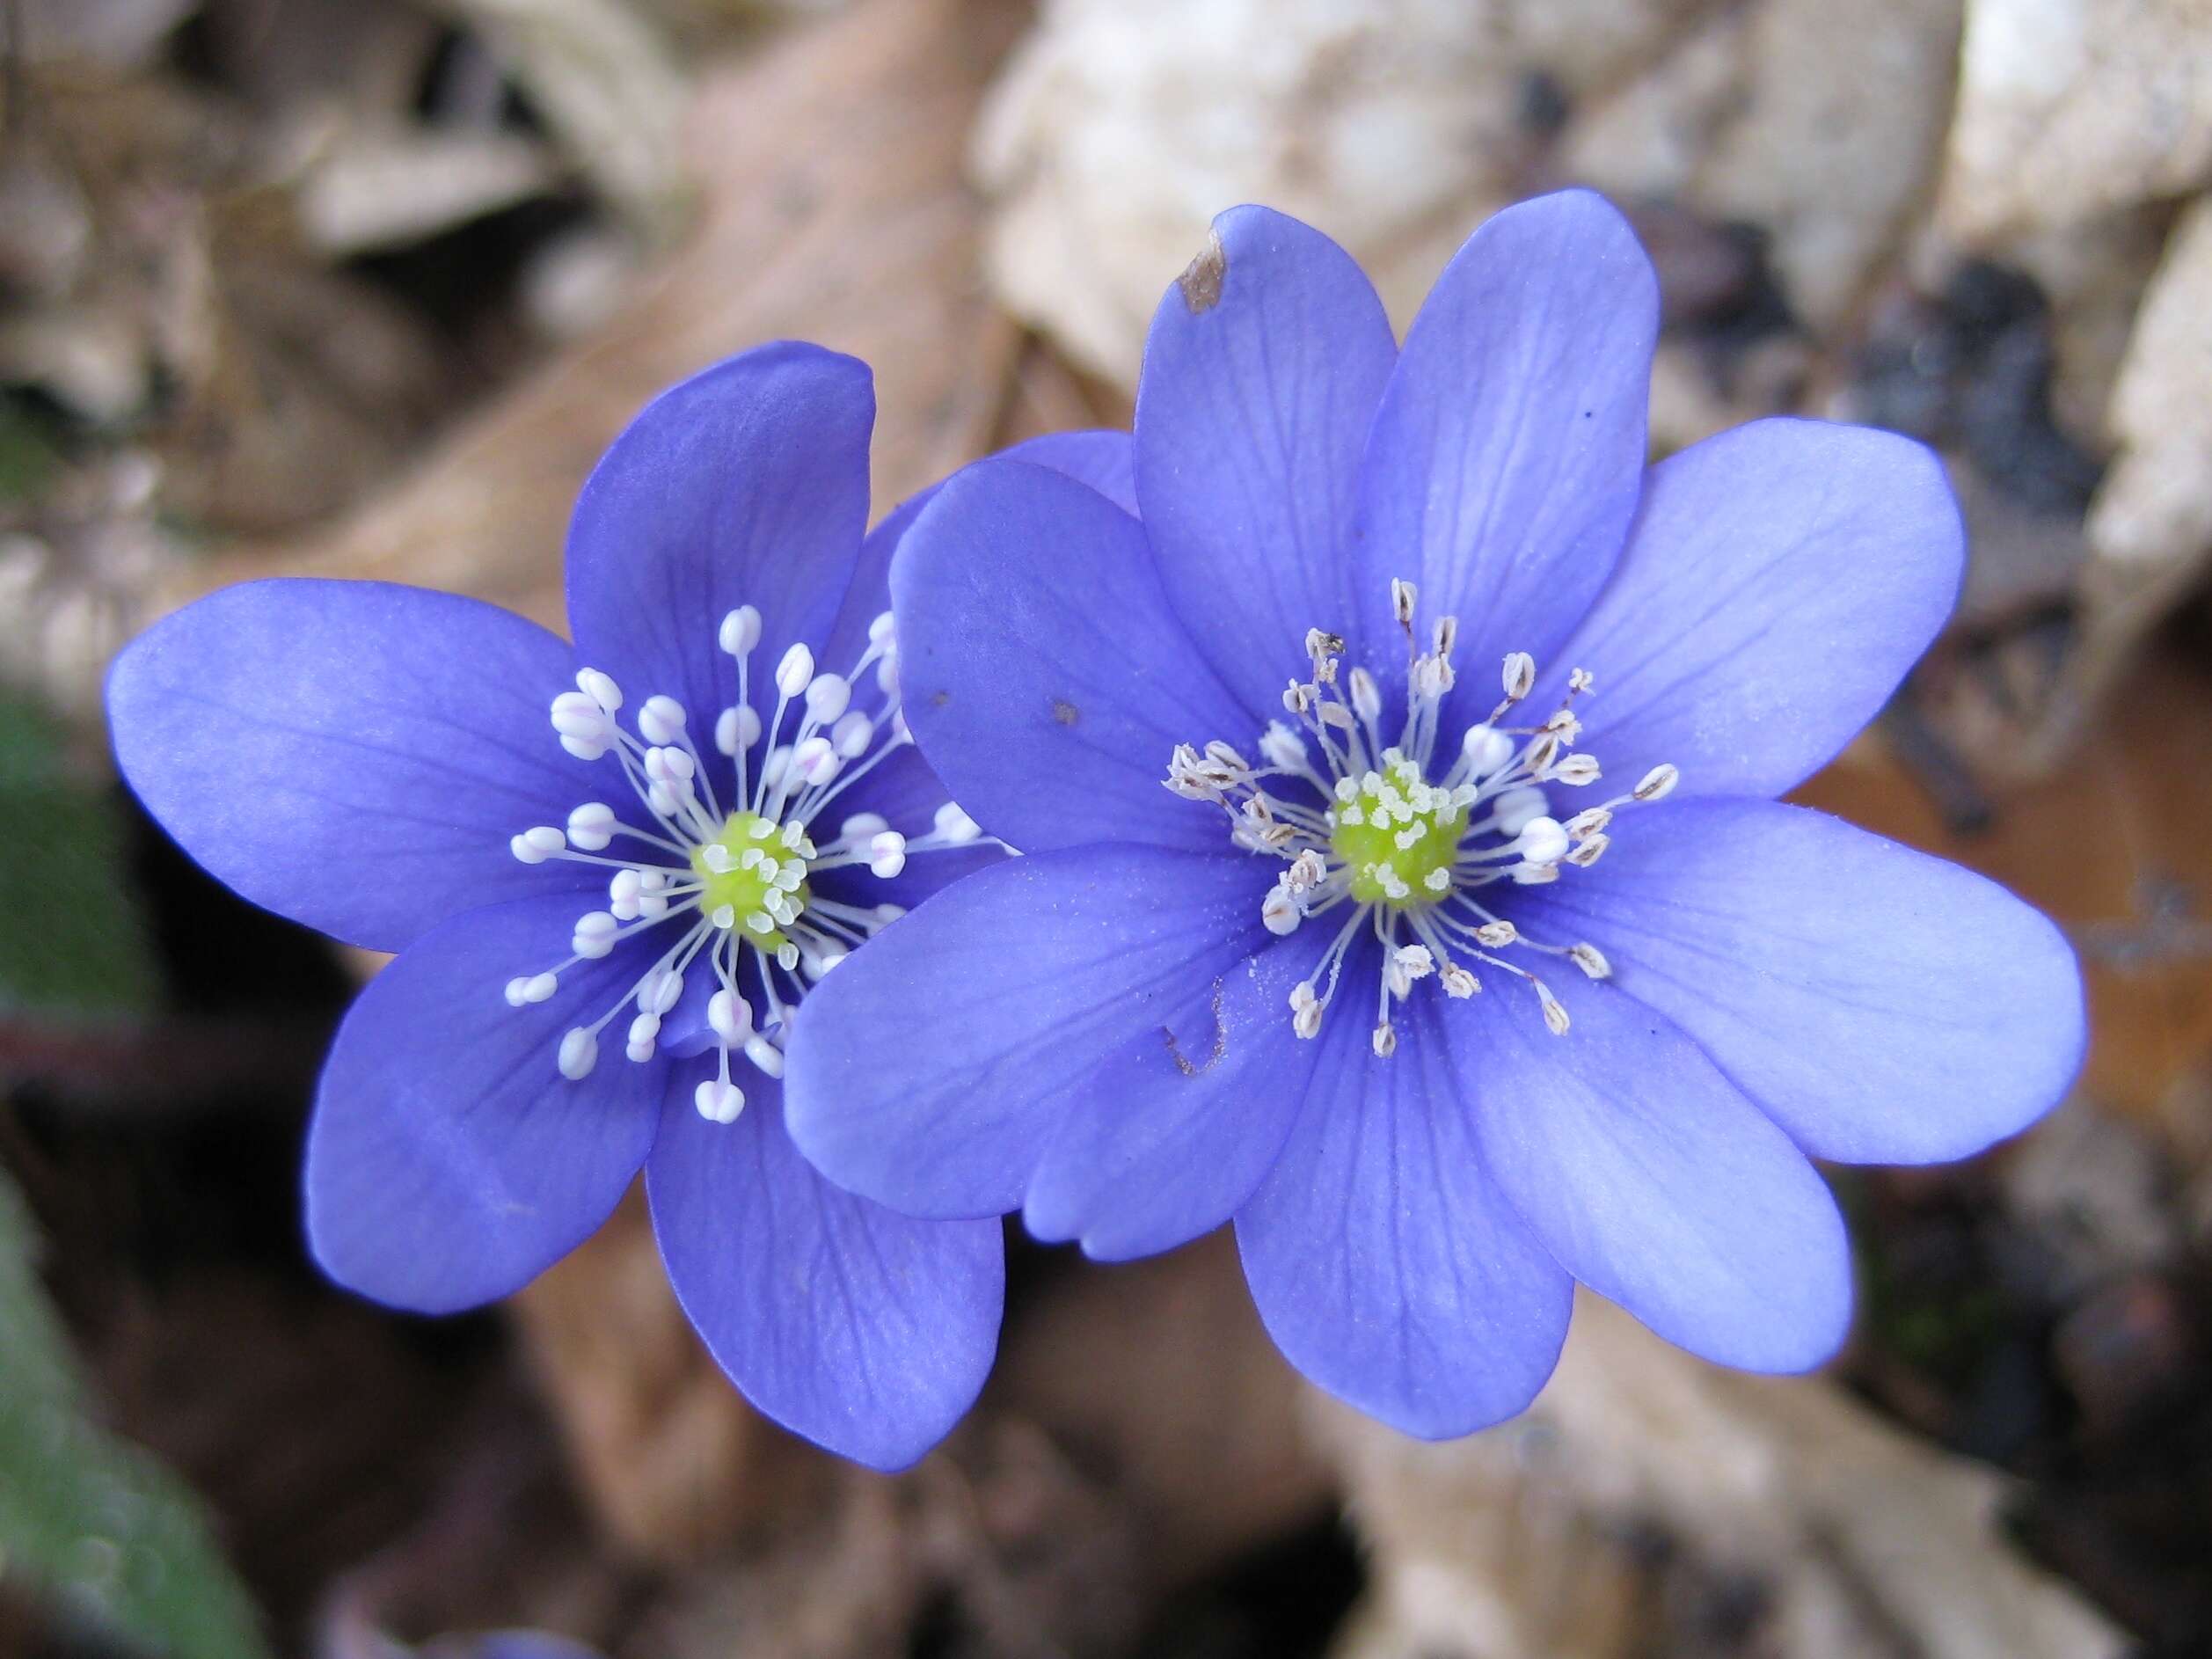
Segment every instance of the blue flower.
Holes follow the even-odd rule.
[[[1137,400],[1135,516],[1081,484],[1013,459],[985,461],[949,482],[900,547],[891,578],[909,712],[924,756],[982,823],[1027,854],[956,883],[828,983],[795,1041],[789,1116],[798,1144],[830,1179],[909,1214],[954,1218],[1020,1208],[1032,1231],[1110,1260],[1164,1250],[1232,1219],[1258,1310],[1286,1356],[1325,1389],[1417,1436],[1456,1436],[1518,1411],[1552,1370],[1578,1280],[1691,1351],[1755,1370],[1809,1368],[1840,1342],[1851,1302],[1845,1231],[1813,1159],[1909,1163],[1962,1157],[2020,1129],[2053,1104],[2077,1070],[2084,1029],[2076,963],[2049,922],[1982,878],[1774,799],[1824,764],[1880,707],[1953,607],[1963,534],[1938,463],[1901,436],[1799,420],[1757,421],[1646,468],[1646,398],[1658,309],[1654,271],[1618,214],[1581,192],[1517,206],[1482,226],[1443,273],[1400,351],[1372,289],[1343,252],[1306,226],[1257,207],[1230,211],[1154,318]]]
[[[152,627],[116,661],[106,691],[115,751],[128,782],[184,849],[245,897],[352,944],[398,954],[346,1017],[321,1078],[305,1163],[306,1222],[316,1258],[339,1283],[399,1308],[443,1313],[507,1295],[576,1246],[602,1222],[642,1166],[660,1249],[684,1310],[737,1386],[768,1415],[849,1458],[888,1469],[916,1459],[971,1404],[992,1359],[1002,1301],[1002,1239],[996,1222],[917,1223],[830,1187],[796,1154],[779,1100],[795,1009],[818,976],[945,881],[1000,857],[920,761],[902,719],[885,572],[918,498],[865,538],[873,387],[864,363],[788,343],[747,353],[666,392],[617,439],[581,491],[567,552],[570,645],[529,621],[478,601],[386,583],[278,580],[222,590]],[[1128,439],[1077,434],[1016,450],[1128,495]]]

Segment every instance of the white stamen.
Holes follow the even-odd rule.
[[[772,1078],[780,1078],[784,1073],[784,1059],[781,1050],[765,1036],[757,1034],[747,1040],[743,1046],[747,1058],[765,1075]]]
[[[889,879],[898,876],[903,870],[907,857],[907,842],[904,835],[887,830],[872,835],[868,843],[869,866],[872,873],[880,878]]]
[[[677,742],[686,724],[687,715],[683,706],[674,699],[664,695],[655,695],[648,698],[639,709],[637,718],[638,730],[649,744],[669,745]]]
[[[602,851],[610,844],[617,820],[611,807],[601,802],[588,802],[573,808],[568,816],[566,836],[569,844],[588,851]]]
[[[573,933],[572,945],[575,955],[589,959],[603,958],[612,951],[618,929],[617,918],[607,911],[593,911],[586,914],[576,922]]]
[[[799,698],[804,693],[814,673],[814,659],[811,649],[803,643],[795,643],[787,649],[776,671],[775,683],[779,695],[786,699]]]
[[[721,622],[718,635],[718,641],[722,651],[736,658],[744,658],[759,643],[762,629],[761,613],[752,605],[745,603],[728,612]]]
[[[697,1086],[694,1095],[696,1107],[704,1119],[719,1124],[728,1124],[735,1120],[744,1107],[745,1098],[741,1090],[726,1079],[718,1078],[703,1081]]]
[[[558,1050],[558,1067],[562,1076],[572,1081],[580,1080],[594,1070],[598,1057],[598,1043],[595,1034],[588,1028],[577,1027],[568,1031],[562,1039]]]
[[[595,669],[586,668],[579,670],[576,676],[577,688],[604,713],[610,716],[623,706],[624,696],[617,683],[609,676]]]

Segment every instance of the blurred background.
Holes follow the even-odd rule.
[[[2212,1651],[2212,10],[2203,0],[0,0],[0,1655],[701,1659],[1649,1659],[1701,1655],[2069,1659]],[[1662,451],[1778,410],[1876,422],[1926,438],[1946,457],[1974,530],[1974,571],[1955,625],[1879,724],[1802,797],[2000,877],[2066,923],[2090,969],[2096,1047],[2075,1098],[2025,1140],[1957,1169],[1834,1172],[1861,1249],[1862,1312],[1850,1352],[1821,1378],[1756,1380],[1700,1366],[1592,1303],[1546,1395],[1516,1424],[1446,1447],[1405,1442],[1304,1390],[1259,1334],[1223,1240],[1112,1272],[1018,1242],[1002,1364],[982,1406],[938,1456],[895,1480],[838,1466],[749,1414],[671,1304],[637,1210],[506,1307],[442,1323],[394,1317],[324,1285],[303,1253],[295,1189],[305,1106],[323,1042],[365,962],[232,900],[166,846],[113,783],[98,714],[104,662],[145,621],[219,583],[281,571],[379,576],[476,593],[555,623],[566,504],[596,451],[653,390],[762,339],[800,335],[867,357],[879,374],[878,505],[1028,433],[1126,419],[1146,318],[1220,208],[1257,199],[1318,223],[1369,266],[1402,326],[1447,254],[1496,206],[1570,180],[1604,187],[1634,214],[1666,292],[1652,432]]]

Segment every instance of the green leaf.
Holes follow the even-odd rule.
[[[267,1653],[252,1603],[218,1552],[200,1508],[189,1491],[152,1457],[103,1430],[88,1417],[85,1392],[55,1316],[33,1271],[33,1229],[18,1191],[0,1174],[0,1570],[50,1592],[58,1605],[117,1633],[159,1659],[264,1659]]]
[[[79,1020],[115,1019],[142,1012],[154,1000],[157,981],[145,934],[128,883],[120,823],[109,800],[68,776],[58,729],[34,704],[0,691],[0,844],[10,850],[0,873],[0,1013],[33,1012]]]

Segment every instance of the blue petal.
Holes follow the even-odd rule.
[[[866,536],[843,606],[820,660],[840,673],[865,649],[870,625],[891,605],[887,575],[898,542],[942,485],[933,483],[899,503]],[[1098,429],[1046,435],[1015,444],[994,457],[1017,459],[1059,471],[1091,486],[1128,513],[1136,513],[1131,438],[1126,433]]]
[[[1404,1432],[1430,1439],[1464,1435],[1509,1417],[1528,1405],[1552,1370],[1568,1326],[1572,1283],[1535,1240],[1494,1184],[1476,1142],[1470,1115],[1485,1069],[1445,1041],[1441,1022],[1459,1011],[1420,997],[1402,1011],[1399,1049],[1387,1060],[1371,1054],[1369,1029],[1357,1005],[1335,1007],[1315,1041],[1321,1052],[1294,1130],[1267,1181],[1236,1218],[1237,1240],[1257,1306],[1271,1335],[1294,1366],[1325,1389]]]
[[[1624,815],[1602,860],[1523,900],[1531,932],[1591,939],[1611,958],[1619,987],[1673,1020],[1812,1156],[1844,1162],[1924,1163],[1965,1157],[2024,1129],[2059,1100],[2079,1067],[2086,1038],[2083,994],[2076,957],[2056,926],[1988,879],[1808,810],[1764,801],[1672,801]]]
[[[820,648],[850,584],[866,523],[869,497],[868,449],[874,412],[872,376],[864,362],[808,345],[787,342],[762,347],[706,370],[657,397],[616,440],[582,487],[566,552],[568,610],[579,659],[612,676],[625,694],[624,718],[652,694],[672,696],[686,707],[697,731],[710,732],[719,711],[735,701],[735,665],[717,647],[719,625],[731,609],[749,603],[763,614],[763,638],[749,663],[753,685],[767,685],[785,648],[795,641]]]
[[[1555,691],[1570,665],[1591,669],[1596,691],[1582,707],[1586,748],[1627,785],[1661,760],[1680,767],[1683,793],[1776,795],[1795,786],[1838,752],[1873,716],[1944,624],[1958,593],[1964,558],[1963,526],[1939,461],[1922,445],[1894,434],[1807,420],[1773,419],[1733,429],[1661,462],[1650,471],[1625,553],[1595,608],[1549,667]]]
[[[1711,1360],[1759,1371],[1802,1370],[1821,1363],[1840,1345],[1851,1316],[1851,1284],[1847,1239],[1830,1193],[1802,1154],[1672,1023],[1619,990],[1567,968],[1545,977],[1573,1020],[1565,1035],[1551,1034],[1528,988],[1493,969],[1478,997],[1447,1010],[1448,1034],[1465,1077],[1481,1159],[1527,1224],[1563,1268],[1666,1338]]]
[[[1362,584],[1384,588],[1396,569],[1370,573],[1351,534],[1361,457],[1398,352],[1384,308],[1354,259],[1325,235],[1267,208],[1242,206],[1217,216],[1208,252],[1164,295],[1150,329],[1135,407],[1138,500],[1167,592],[1205,659],[1243,701],[1253,732],[1280,714],[1284,683],[1306,669],[1303,642],[1310,628],[1347,632],[1362,611]]]
[[[1121,1256],[1167,1247],[1221,1224],[1259,1180],[1286,1129],[1305,1058],[1290,1051],[1286,976],[1258,916],[1273,868],[1240,855],[1201,856],[1135,848],[1091,848],[1018,859],[967,878],[887,929],[821,981],[799,1017],[786,1077],[790,1123],[801,1149],[832,1180],[913,1214],[953,1217],[997,1214],[1032,1200],[1040,1231],[1082,1238],[1095,1254]]]
[[[1618,555],[1635,508],[1645,460],[1649,371],[1658,319],[1656,277],[1628,224],[1601,196],[1569,190],[1501,211],[1479,228],[1447,267],[1413,324],[1377,413],[1362,478],[1361,532],[1374,558],[1401,561],[1395,572],[1420,583],[1424,612],[1460,618],[1461,692],[1447,731],[1484,718],[1497,695],[1496,667],[1509,651],[1529,651],[1544,664],[1597,594]],[[1372,607],[1387,603],[1386,590],[1361,596]]]
[[[318,1261],[338,1283],[389,1305],[435,1314],[476,1305],[515,1290],[594,1232],[624,1192],[652,1144],[662,1085],[660,1067],[626,1063],[616,1041],[588,1078],[571,1083],[556,1068],[559,1041],[568,1028],[591,1023],[617,1000],[639,967],[626,952],[565,971],[552,999],[516,1011],[503,998],[508,979],[551,968],[566,958],[579,906],[573,897],[545,896],[464,913],[421,938],[370,983],[341,1025],[319,1085],[304,1173],[308,1236]]]
[[[909,1219],[829,1185],[799,1156],[785,1129],[777,1085],[751,1071],[741,1081],[749,1098],[736,1122],[723,1126],[700,1118],[691,1092],[709,1069],[696,1063],[672,1069],[662,1124],[646,1175],[655,1232],[675,1294],[715,1358],[748,1401],[783,1426],[844,1457],[886,1472],[911,1465],[944,1436],[975,1400],[994,1357],[1003,1297],[1003,1242],[997,1221],[924,1222]]]
[[[120,770],[150,812],[196,861],[250,900],[352,944],[396,951],[458,910],[590,884],[575,866],[518,864],[507,849],[508,837],[537,823],[563,824],[568,809],[588,797],[585,768],[563,753],[548,720],[551,698],[573,685],[571,651],[556,636],[512,614],[470,599],[384,583],[288,580],[252,582],[213,594],[155,625],[120,654],[107,678],[106,704]]]
[[[1001,459],[976,464],[948,481],[902,542],[892,573],[905,711],[925,761],[984,828],[1026,852],[1102,842],[1130,842],[1218,852],[1227,843],[1220,809],[1178,799],[1162,786],[1174,746],[1220,738],[1247,747],[1259,735],[1250,719],[1206,668],[1162,590],[1141,525],[1091,488],[1045,468]]]

